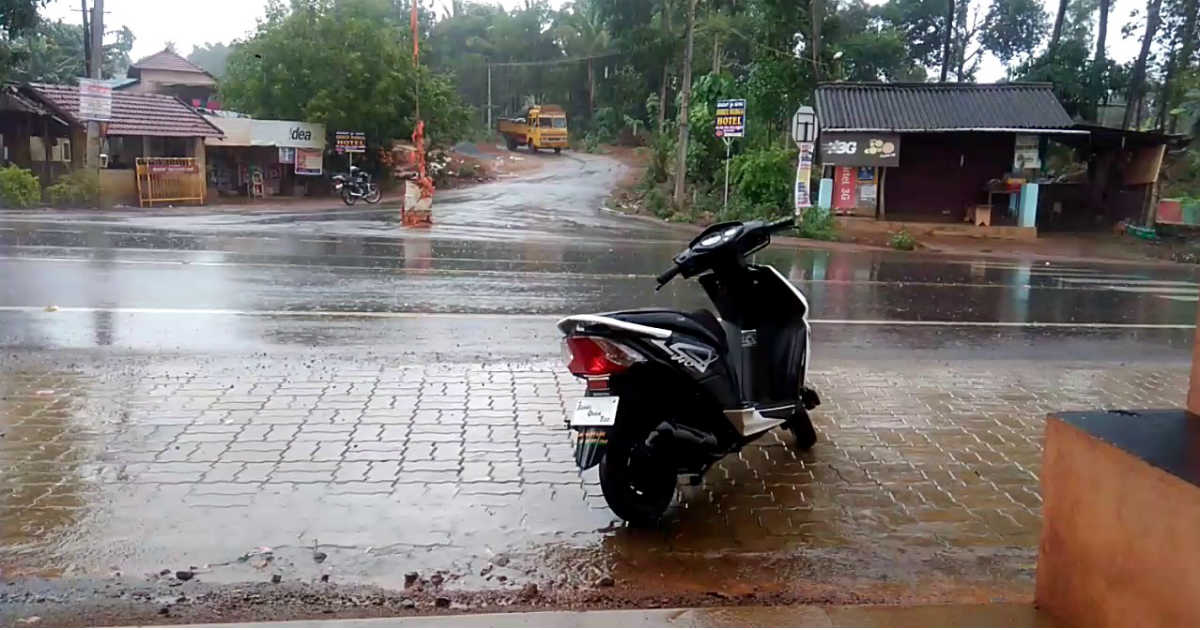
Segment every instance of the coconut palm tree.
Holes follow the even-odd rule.
[[[590,116],[595,111],[595,76],[594,65],[595,57],[608,51],[611,40],[603,16],[596,3],[591,0],[575,0],[561,12],[556,30],[563,48],[569,57],[585,58],[588,84],[588,111]]]

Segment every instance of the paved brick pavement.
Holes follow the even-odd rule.
[[[564,416],[581,389],[556,363],[373,365],[320,357],[251,357],[191,359],[104,358],[56,355],[9,357],[0,368],[0,562],[5,575],[74,573],[93,575],[195,565],[238,580],[254,573],[236,558],[260,546],[271,546],[291,571],[337,571],[343,578],[395,586],[407,569],[445,569],[468,586],[499,556],[567,548],[596,555],[596,563],[684,554],[856,549],[880,544],[935,551],[1019,548],[1031,557],[1039,526],[1038,474],[1044,413],[1060,409],[1165,407],[1183,403],[1184,368],[1016,362],[841,363],[813,374],[825,402],[815,415],[820,441],[811,452],[797,454],[780,431],[717,465],[701,487],[685,489],[663,535],[633,535],[620,528],[604,505],[594,471],[581,475],[575,468]],[[330,561],[318,570],[305,555],[314,542],[329,550]],[[592,563],[574,560],[579,580],[589,579]]]

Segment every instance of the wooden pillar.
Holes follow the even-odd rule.
[[[888,171],[888,167],[880,167],[880,172],[878,184],[877,201],[878,206],[876,216],[877,220],[886,220],[886,199],[885,194],[886,176]]]
[[[52,145],[49,132],[49,121],[48,116],[42,116],[42,138],[43,150],[42,175],[41,184],[43,188],[51,185],[54,183],[51,179],[51,169]]]
[[[206,146],[203,137],[194,138],[193,151],[193,155],[198,171],[198,176],[199,180],[197,184],[202,206],[206,201],[207,174],[206,167]]]
[[[1187,398],[1187,408],[1190,413],[1200,416],[1200,310],[1198,310],[1197,329],[1194,345],[1188,395]]]

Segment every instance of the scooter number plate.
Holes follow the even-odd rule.
[[[593,396],[583,398],[578,401],[571,423],[571,427],[606,427],[614,425],[616,419],[619,397],[613,396]]]

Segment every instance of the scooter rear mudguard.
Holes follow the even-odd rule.
[[[575,447],[574,451],[576,463],[581,470],[587,470],[599,464],[607,448],[610,427],[580,427],[576,429]]]

